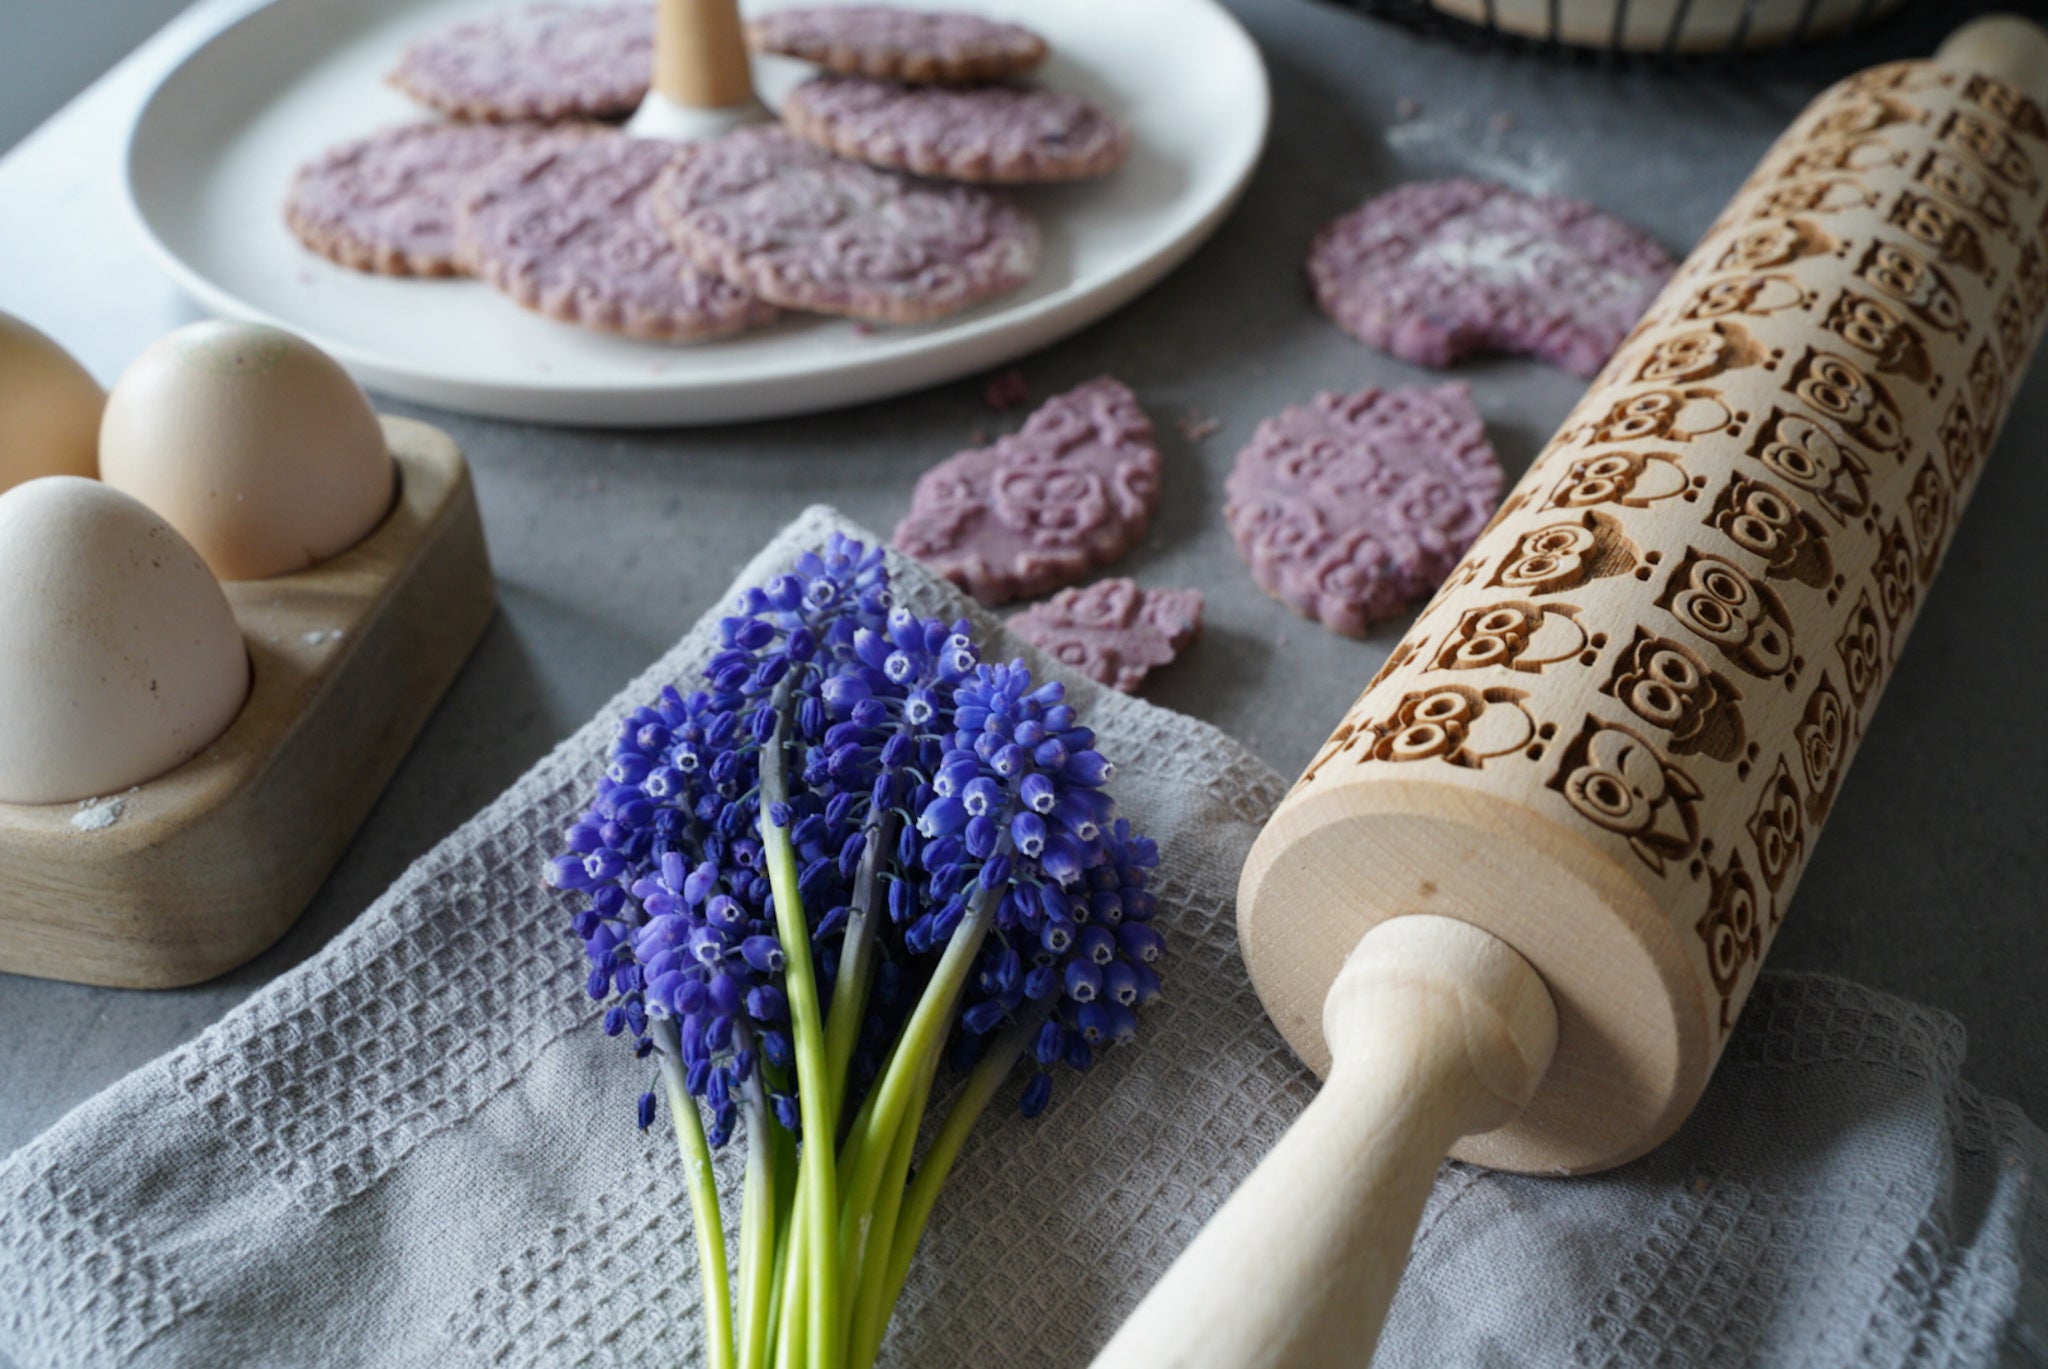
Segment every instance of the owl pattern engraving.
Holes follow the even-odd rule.
[[[1603,578],[1629,574],[1639,563],[1638,549],[1623,533],[1615,518],[1600,512],[1590,512],[1544,524],[1521,536],[1487,584],[1530,596],[1565,592]]]
[[[1790,614],[1778,594],[1727,558],[1690,550],[1655,602],[1698,639],[1713,646],[1731,666],[1761,679],[1781,679],[1790,684],[1802,664],[1796,653]]]
[[[1412,694],[1400,700],[1392,716],[1373,727],[1372,757],[1379,761],[1404,762],[1439,759],[1453,766],[1479,770],[1488,760],[1520,751],[1534,738],[1535,725],[1520,701],[1527,696],[1521,691],[1500,688],[1480,690],[1458,685],[1448,685]]]
[[[1759,862],[1759,872],[1773,893],[1785,887],[1804,860],[1806,852],[1806,827],[1802,795],[1788,762],[1782,756],[1763,786],[1756,805],[1745,825]]]
[[[1432,671],[1501,669],[1536,674],[1554,665],[1574,661],[1589,647],[1590,637],[1573,606],[1510,600],[1468,610],[1443,646],[1437,650]]]
[[[1742,696],[1735,686],[1685,646],[1639,627],[1634,642],[1618,656],[1614,671],[1599,691],[1623,703],[1636,717],[1669,735],[1670,752],[1675,756],[1702,755],[1727,763],[1742,756],[1748,735],[1741,711]]]
[[[1813,496],[1838,525],[1861,518],[1870,508],[1870,467],[1860,454],[1815,421],[1803,415],[1774,409],[1762,425],[1748,453],[1778,478]]]
[[[1691,486],[1690,478],[1678,456],[1669,452],[1602,451],[1571,462],[1547,501],[1547,508],[1570,509],[1612,504],[1641,509],[1659,501],[1683,496]]]
[[[1935,260],[1981,277],[1991,264],[1982,238],[1966,212],[1933,197],[1919,194],[1909,189],[1901,191],[1887,210],[1887,220],[1898,227],[1917,244],[1932,251]]]
[[[1709,978],[1719,996],[1718,1026],[1724,1034],[1733,1027],[1735,1011],[1735,992],[1741,979],[1760,965],[1770,929],[1765,901],[1742,863],[1740,852],[1734,852],[1725,868],[1711,872],[1708,905],[1695,926],[1705,948]]]
[[[1795,581],[1825,591],[1832,583],[1834,571],[1827,530],[1813,514],[1807,512],[1792,495],[1769,482],[1738,474],[1730,479],[1710,510],[1706,522],[1760,562],[1767,579]]]
[[[1912,382],[1927,383],[1933,376],[1933,366],[1924,334],[1890,305],[1872,296],[1845,289],[1836,299],[1825,318],[1825,327],[1862,355],[1878,375],[1895,375]]]
[[[1883,628],[1867,590],[1860,594],[1836,644],[1836,650],[1851,703],[1860,712],[1870,703],[1882,680],[1886,657]]]
[[[1630,850],[1655,873],[1663,874],[1669,862],[1690,858],[1699,839],[1698,805],[1702,794],[1694,780],[1659,755],[1655,747],[1635,731],[1588,716],[1580,732],[1563,751],[1559,765],[1549,784],[1581,818],[1625,840]]]
[[[1552,447],[1571,445],[1615,445],[1649,441],[1665,444],[1685,444],[1736,428],[1735,418],[1716,391],[1704,388],[1654,388],[1636,392],[1618,400],[1594,420],[1564,429]]]

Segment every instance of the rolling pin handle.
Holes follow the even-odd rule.
[[[1190,1244],[1093,1363],[1100,1369],[1352,1369],[1369,1359],[1437,1170],[1457,1139],[1505,1124],[1527,1104],[1552,1057],[1558,1028],[1555,1008],[1538,974],[1506,943],[1463,922],[1415,914],[1382,922],[1361,939],[1326,997],[1323,1018],[1334,1061],[1324,1088],[1267,1157]]]

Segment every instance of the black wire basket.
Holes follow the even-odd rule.
[[[1620,55],[1645,54],[1673,57],[1741,54],[1776,48],[1798,48],[1820,40],[1851,37],[1906,7],[1910,0],[1339,0],[1363,12],[1427,32],[1459,38]]]

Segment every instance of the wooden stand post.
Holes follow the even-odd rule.
[[[755,96],[749,60],[736,0],[659,0],[652,88],[627,128],[636,137],[689,141],[715,136],[739,125],[767,120],[771,115]]]

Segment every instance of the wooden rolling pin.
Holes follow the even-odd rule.
[[[2047,308],[2048,36],[2028,21],[1994,17],[1960,29],[1931,61],[1890,64],[1851,77],[1817,99],[1778,141],[1544,451],[1282,804],[1248,857],[1238,899],[1241,946],[1264,1007],[1326,1086],[1279,1145],[1199,1235],[1095,1362],[1103,1368],[1356,1365],[1368,1360],[1436,1169],[1445,1154],[1512,1172],[1565,1175],[1619,1165],[1656,1145],[1684,1121],[1718,1059],[2026,366]]]

